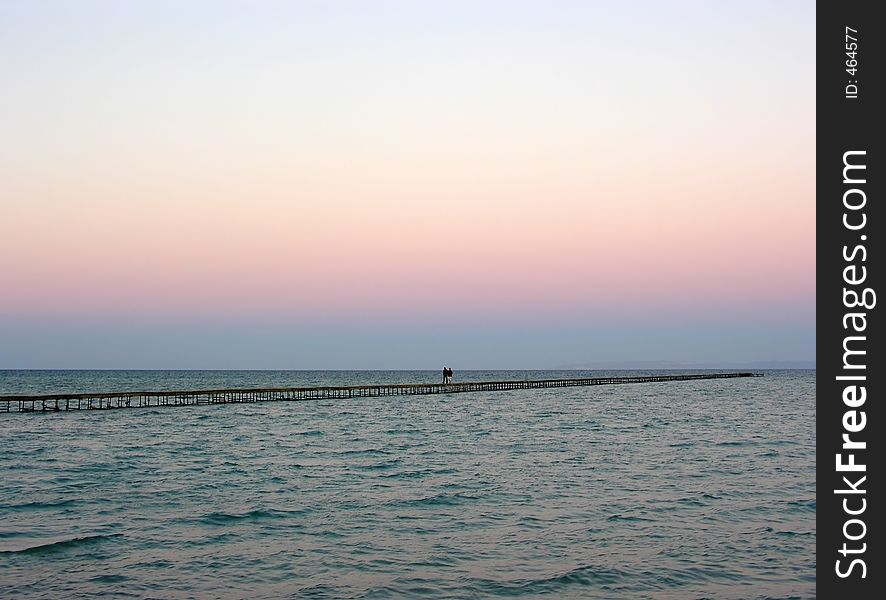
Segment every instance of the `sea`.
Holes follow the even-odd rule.
[[[0,413],[0,598],[221,598],[407,598],[782,599],[815,597],[815,370],[758,371],[763,377],[324,401],[297,401],[52,413]],[[104,391],[439,382],[440,371],[11,371],[0,371],[0,395]],[[667,371],[456,371],[454,381],[529,379],[671,373]]]

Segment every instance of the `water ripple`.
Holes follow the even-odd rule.
[[[285,402],[82,414],[6,415],[1,429],[0,554],[3,563],[0,596],[16,598],[126,596],[141,598],[478,598],[482,597],[695,598],[814,597],[815,499],[814,372],[770,372],[763,378],[402,398],[368,398],[345,402]],[[0,389],[129,386],[220,387],[242,385],[331,385],[415,381],[437,373],[134,372],[0,373]],[[563,373],[464,373],[477,379],[557,377]]]

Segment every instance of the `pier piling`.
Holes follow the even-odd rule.
[[[125,408],[135,408],[274,401],[290,401],[362,398],[388,396],[445,394],[486,391],[498,391],[623,384],[632,384],[751,377],[756,375],[749,372],[731,373],[705,373],[641,376],[577,378],[530,380],[491,381],[447,383],[388,384],[330,387],[291,387],[158,391],[139,391],[29,395],[0,395],[0,412],[61,412],[79,410],[99,410]]]

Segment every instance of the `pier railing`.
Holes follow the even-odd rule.
[[[753,373],[740,372],[736,373],[707,373],[612,377],[593,377],[558,379],[463,382],[445,384],[435,383],[391,384],[327,387],[298,387],[219,389],[172,391],[138,391],[33,395],[0,395],[0,412],[45,412],[169,406],[186,406],[215,404],[364,398],[409,395],[447,394],[469,392],[514,390],[621,384],[630,384],[751,377]]]

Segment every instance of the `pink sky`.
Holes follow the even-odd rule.
[[[731,7],[700,4],[683,13],[651,3],[642,18],[611,4],[593,7],[564,2],[552,10],[491,4],[473,13],[459,3],[428,16],[410,3],[383,17],[367,13],[365,27],[327,7],[296,3],[245,16],[238,4],[194,5],[169,24],[164,4],[138,13],[97,3],[93,20],[60,10],[51,22],[25,3],[0,7],[0,61],[6,74],[0,121],[5,134],[0,151],[0,317],[19,324],[44,318],[95,319],[104,315],[137,319],[268,318],[291,323],[417,324],[443,312],[463,323],[532,322],[535,326],[685,319],[700,315],[737,326],[801,318],[802,339],[814,334],[814,6],[785,2],[771,15],[763,2]],[[777,62],[758,43],[768,32],[784,42]],[[202,32],[198,44],[189,25]]]

